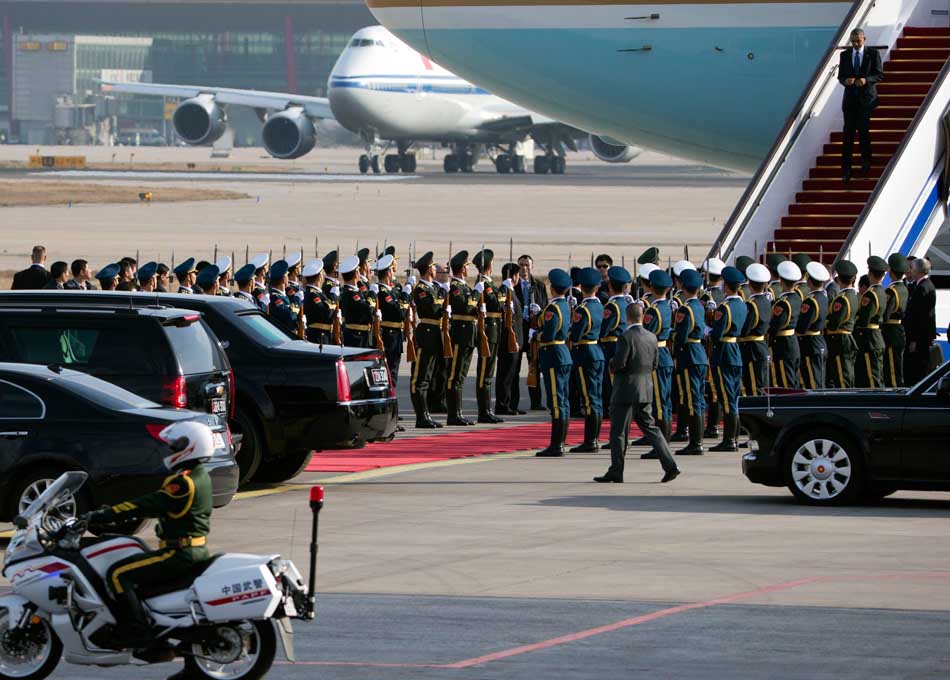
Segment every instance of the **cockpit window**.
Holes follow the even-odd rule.
[[[362,47],[376,45],[383,46],[382,41],[370,39],[360,38],[353,38],[350,43],[349,47]]]

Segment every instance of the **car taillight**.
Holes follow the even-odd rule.
[[[160,436],[160,433],[170,424],[166,423],[164,424],[158,423],[147,423],[145,427],[149,435],[160,442],[165,443]]]
[[[338,401],[343,402],[347,402],[351,400],[351,396],[349,379],[344,362],[339,359],[336,363],[337,387]]]
[[[229,395],[230,400],[229,405],[229,418],[232,419],[234,418],[236,398],[236,388],[235,383],[236,383],[233,369],[228,373]]]
[[[188,404],[186,386],[186,382],[184,376],[178,376],[167,380],[162,385],[162,403],[175,408],[187,408]]]

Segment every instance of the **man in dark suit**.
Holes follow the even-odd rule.
[[[45,267],[46,255],[46,250],[44,246],[40,245],[33,246],[31,257],[32,265],[28,268],[15,274],[13,280],[11,289],[16,290],[42,289],[46,284],[49,279],[49,275]]]
[[[851,179],[853,142],[856,129],[859,135],[862,159],[862,174],[867,175],[870,169],[872,153],[869,128],[871,112],[879,103],[876,85],[882,78],[882,62],[879,52],[873,48],[865,45],[866,37],[862,29],[856,28],[851,33],[850,40],[852,47],[844,50],[840,55],[838,73],[839,82],[845,87],[842,103],[844,123],[842,157],[842,175],[845,182]]]
[[[914,285],[909,286],[910,292],[903,321],[906,337],[904,364],[905,384],[914,385],[928,373],[930,348],[936,336],[935,312],[936,294],[935,286],[929,278],[931,263],[925,258],[917,258],[911,261],[910,276]]]
[[[522,344],[512,384],[510,405],[513,410],[518,410],[520,399],[520,369],[523,357],[527,354],[527,360],[530,361],[530,354],[529,337],[531,333],[530,323],[533,315],[537,315],[548,303],[548,297],[544,286],[536,280],[532,273],[534,264],[531,255],[524,254],[518,258],[520,273],[514,284],[515,295],[522,308],[522,320],[524,340]],[[528,388],[529,393],[531,410],[544,410],[541,399],[540,380],[538,386]]]
[[[518,411],[516,403],[512,404],[512,396],[513,388],[519,377],[517,371],[520,350],[512,353],[508,351],[507,336],[503,327],[503,339],[499,342],[496,387],[496,406],[495,413],[503,415],[523,415],[525,411]],[[513,291],[518,275],[519,268],[516,263],[511,262],[504,265],[502,272],[503,282],[501,288],[512,315],[512,326],[519,349],[524,346],[523,313],[522,306],[517,296]]]
[[[680,473],[663,436],[657,427],[652,415],[652,404],[654,396],[653,374],[658,365],[658,349],[656,336],[643,327],[643,306],[639,303],[632,303],[626,309],[628,328],[617,342],[617,347],[608,367],[614,378],[611,400],[611,466],[603,476],[595,477],[594,481],[602,483],[622,483],[627,442],[627,433],[632,420],[636,423],[658,456],[665,472],[662,482],[669,482],[676,478]]]
[[[67,281],[69,272],[67,263],[63,261],[55,261],[50,268],[50,276],[45,285],[44,283],[43,289],[64,290],[64,285]]]

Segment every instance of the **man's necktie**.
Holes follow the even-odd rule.
[[[861,55],[859,51],[854,51],[854,72],[856,76],[860,73]]]

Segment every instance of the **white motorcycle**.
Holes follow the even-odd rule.
[[[276,656],[278,637],[289,660],[294,661],[291,618],[313,619],[317,521],[323,502],[322,487],[311,489],[313,519],[309,584],[305,584],[294,564],[275,555],[222,554],[196,567],[192,573],[138,593],[154,625],[154,642],[145,648],[125,649],[109,646],[117,624],[110,606],[112,599],[104,578],[111,564],[149,549],[141,540],[126,536],[109,536],[82,546],[86,526],[77,518],[62,519],[56,508],[79,490],[88,475],[82,472],[65,472],[13,521],[17,529],[9,544],[2,572],[11,583],[14,592],[0,597],[0,679],[39,680],[50,675],[62,658],[73,664],[104,666],[165,662],[181,656],[190,675],[217,680],[255,680],[266,675]]]

